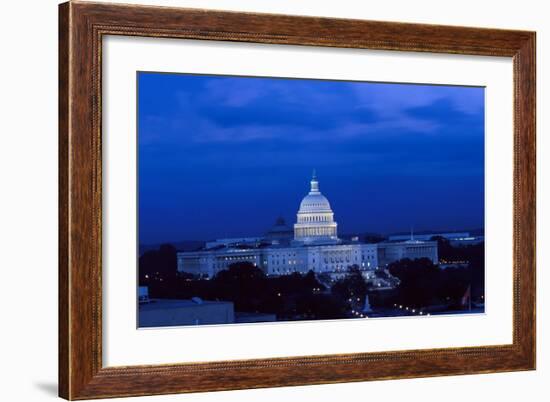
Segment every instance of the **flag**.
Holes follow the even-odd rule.
[[[469,285],[461,300],[461,305],[464,306],[468,305],[471,310],[471,285]]]

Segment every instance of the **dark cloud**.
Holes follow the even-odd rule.
[[[280,213],[292,222],[300,200],[307,190],[310,171],[316,167],[321,180],[321,187],[333,204],[339,226],[344,231],[392,231],[414,226],[430,228],[466,228],[483,225],[484,141],[484,92],[482,88],[305,80],[273,79],[142,73],[139,77],[139,148],[140,242],[152,242],[176,239],[201,239],[229,235],[250,235],[261,233]]]

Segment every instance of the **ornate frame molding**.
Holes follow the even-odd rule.
[[[535,32],[352,20],[199,10],[163,7],[121,5],[72,1],[59,6],[59,394],[66,399],[83,399],[312,384],[525,370],[535,369],[535,292]],[[149,366],[102,367],[102,300],[101,248],[102,218],[101,46],[104,35],[116,35],[303,45],[512,57],[514,68],[514,321],[513,344],[509,345],[263,359]]]

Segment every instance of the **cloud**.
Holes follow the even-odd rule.
[[[183,84],[174,86],[172,95],[175,112],[140,117],[140,129],[146,138],[142,143],[146,145],[160,141],[169,143],[179,142],[182,135],[197,143],[214,142],[255,142],[291,139],[296,142],[310,143],[319,139],[338,141],[371,135],[374,139],[400,132],[423,134],[437,134],[450,124],[462,124],[467,125],[479,120],[483,110],[483,91],[478,88],[464,88],[422,85],[387,84],[265,78],[179,76]]]
[[[204,85],[204,91],[201,95],[202,100],[208,103],[212,103],[222,107],[241,107],[247,105],[270,92],[265,82],[259,81],[249,80],[242,78],[215,78],[206,81]]]
[[[140,236],[150,230],[172,230],[176,237],[219,236],[227,217],[238,217],[238,228],[244,236],[261,229],[259,222],[286,211],[288,216],[292,215],[302,193],[306,191],[311,168],[316,168],[322,180],[322,188],[338,208],[338,220],[371,229],[376,226],[388,228],[392,220],[403,221],[411,211],[402,205],[416,205],[414,212],[416,219],[446,225],[452,220],[434,219],[438,212],[460,217],[460,223],[476,222],[483,216],[483,171],[484,167],[483,88],[469,88],[298,80],[156,74],[146,73],[139,77],[139,146],[140,214],[152,217],[147,227],[140,224]],[[476,212],[460,215],[461,209]]]
[[[435,117],[441,116],[442,108],[448,108],[447,117],[455,117],[459,114],[464,115],[471,115],[477,118],[483,113],[484,107],[483,88],[473,88],[446,86],[398,84],[374,84],[353,86],[354,92],[361,107],[371,108],[377,112],[381,121],[392,122],[387,124],[387,128],[396,129],[400,128],[418,132],[435,132],[450,122]]]
[[[467,112],[463,107],[457,105],[454,99],[448,97],[438,99],[428,105],[413,107],[410,108],[405,111],[406,114],[414,118],[433,121],[438,123],[442,126],[453,126],[460,125],[469,126],[483,123],[484,119],[483,113],[483,109],[470,108]]]

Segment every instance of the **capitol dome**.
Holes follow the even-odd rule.
[[[318,181],[314,170],[313,176],[310,182],[310,191],[301,201],[299,210],[297,214],[297,222],[294,226],[294,238],[296,240],[308,243],[321,241],[322,242],[337,240],[337,224],[334,220],[334,214],[327,198],[320,193]]]
[[[299,212],[332,212],[329,201],[325,196],[318,192],[316,194],[311,192],[305,196],[300,204]]]

